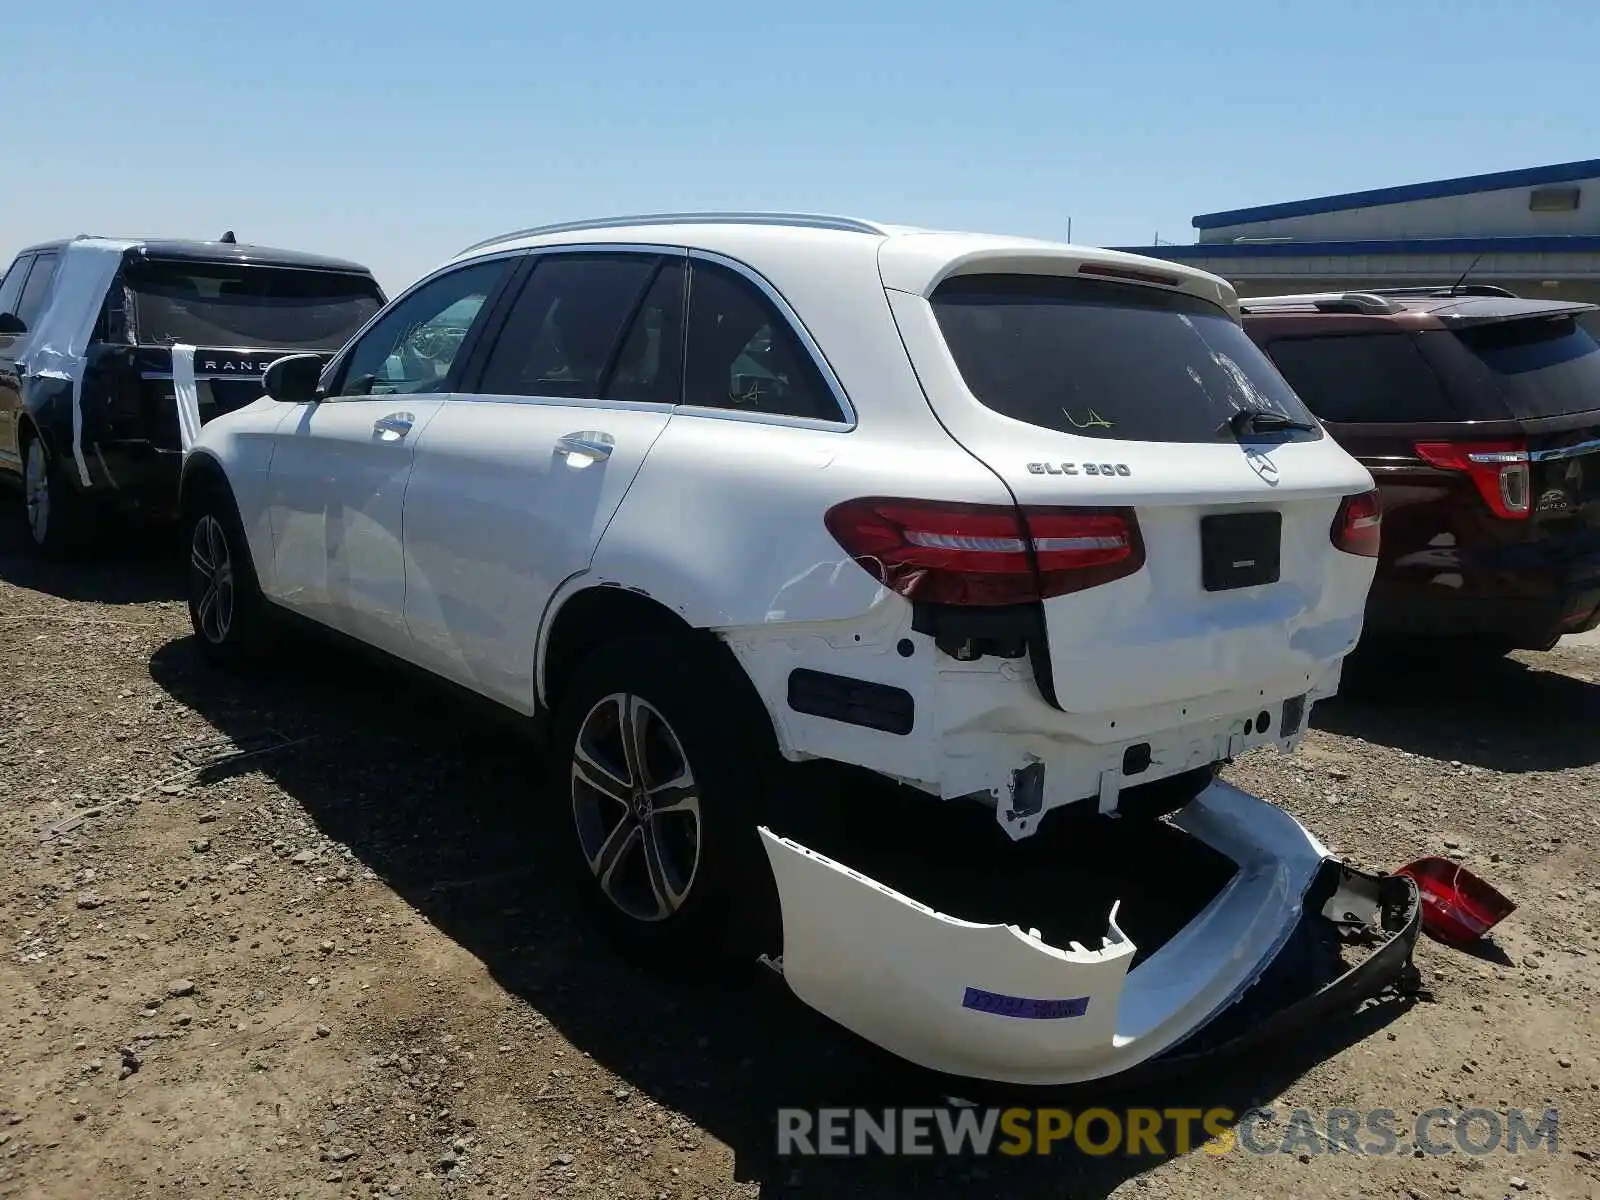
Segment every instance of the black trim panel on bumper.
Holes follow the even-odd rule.
[[[909,734],[914,727],[915,715],[914,697],[902,688],[801,668],[791,671],[788,683],[788,704],[793,711],[899,735]]]

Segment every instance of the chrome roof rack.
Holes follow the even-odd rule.
[[[1317,311],[1366,313],[1374,315],[1390,315],[1404,311],[1402,306],[1386,298],[1383,293],[1374,291],[1346,291],[1338,292],[1308,293],[1241,298],[1239,302],[1241,310],[1258,312],[1276,309],[1312,308]]]
[[[681,213],[643,214],[581,220],[530,227],[506,232],[473,244],[458,252],[462,254],[515,239],[554,234],[633,226],[687,224],[751,224],[811,228],[885,236],[889,231],[885,226],[852,218],[826,215],[774,212],[687,212]]]
[[[1369,289],[1374,295],[1389,297],[1447,298],[1456,296],[1481,297],[1520,298],[1514,291],[1495,285],[1476,283],[1465,283]]]

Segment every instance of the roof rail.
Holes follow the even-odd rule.
[[[1397,297],[1413,296],[1418,297],[1486,296],[1506,298],[1520,298],[1515,292],[1497,285],[1472,283],[1455,285],[1449,284],[1371,289],[1372,293],[1380,296]]]
[[[506,232],[473,244],[457,253],[463,254],[513,239],[543,235],[631,226],[685,224],[753,224],[811,228],[880,235],[888,233],[884,226],[853,218],[825,215],[773,212],[687,212],[681,213],[643,214],[581,220],[531,227]]]
[[[1335,312],[1339,311],[1367,313],[1377,315],[1390,315],[1403,311],[1400,306],[1385,298],[1381,292],[1367,291],[1309,293],[1241,298],[1239,304],[1242,311],[1261,311],[1273,308],[1311,307],[1319,311]]]

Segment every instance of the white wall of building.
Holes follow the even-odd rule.
[[[1200,231],[1200,242],[1230,242],[1239,238],[1286,237],[1301,240],[1320,240],[1600,234],[1600,176],[1548,186],[1580,189],[1579,207],[1573,212],[1530,212],[1530,195],[1535,189],[1525,186],[1501,190],[1246,223]]]

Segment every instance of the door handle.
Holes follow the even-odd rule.
[[[568,456],[580,456],[593,460],[604,460],[609,458],[615,446],[614,438],[607,433],[595,431],[581,431],[561,436],[556,443],[556,453]]]
[[[403,440],[410,432],[414,423],[414,416],[409,413],[391,413],[380,418],[374,422],[373,429],[374,436],[380,440],[392,442]]]

